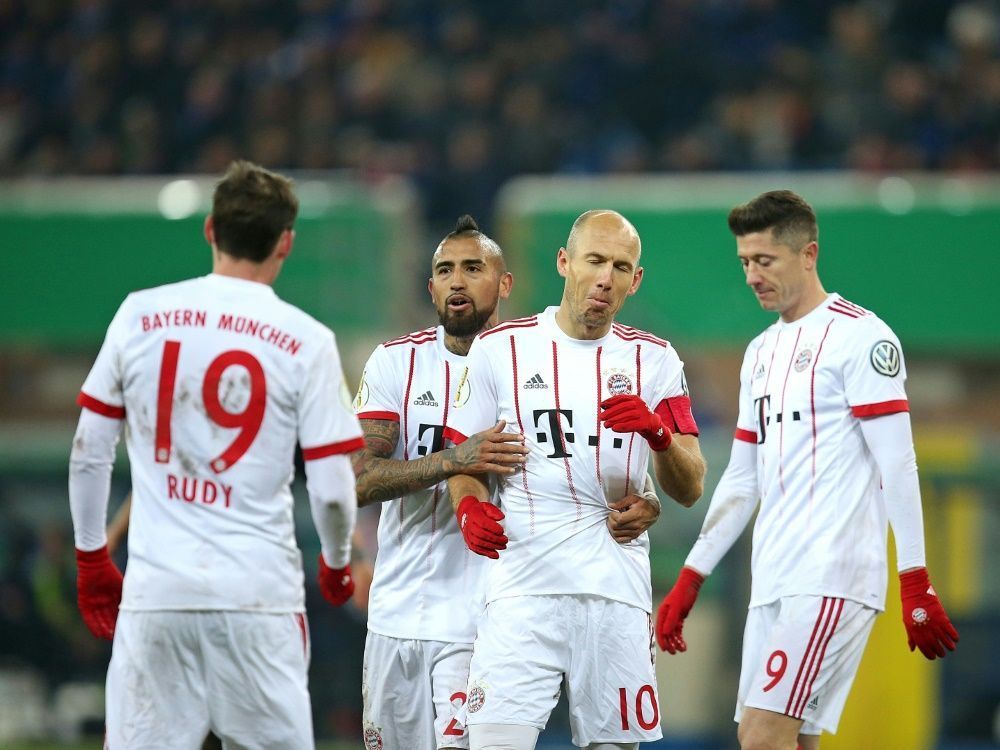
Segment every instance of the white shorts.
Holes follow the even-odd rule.
[[[818,735],[824,732],[835,733],[876,616],[878,612],[855,601],[830,597],[801,595],[782,598],[773,603],[749,609],[744,636],[742,666],[735,720],[739,723],[744,707],[763,709],[804,720],[800,734]]]
[[[225,748],[312,749],[314,744],[307,674],[310,654],[308,627],[304,614],[269,614],[223,611],[122,611],[118,617],[106,687],[106,750],[199,750],[210,728],[222,741]]]
[[[394,638],[369,632],[366,640],[363,671],[363,736],[366,750],[432,750],[436,748],[469,748],[469,740],[465,726],[458,721],[457,712],[465,704],[472,644]]]
[[[661,739],[651,622],[647,611],[602,597],[563,595],[506,598],[490,602],[480,623],[472,659],[466,708],[469,724],[515,724],[544,729],[565,679],[573,742],[580,747],[596,742],[631,743]]]

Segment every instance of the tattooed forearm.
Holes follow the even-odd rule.
[[[445,455],[448,451],[435,453],[413,460],[390,459],[399,441],[399,423],[387,420],[362,420],[361,422],[365,438],[366,447],[354,457],[353,464],[355,473],[358,504],[364,506],[393,499],[433,485],[447,478],[445,471]]]

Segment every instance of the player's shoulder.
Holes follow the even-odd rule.
[[[838,294],[834,294],[825,304],[825,311],[832,321],[836,323],[837,331],[842,339],[846,341],[859,340],[866,341],[872,336],[896,338],[891,328],[874,312],[842,297]]]
[[[669,341],[644,330],[622,324],[618,322],[613,322],[611,329],[612,336],[627,342],[646,343],[653,344],[665,350],[672,349]]]
[[[434,326],[416,331],[382,342],[378,347],[383,350],[390,350],[397,347],[403,349],[427,345],[437,341],[438,335],[438,327]]]
[[[521,336],[526,334],[534,329],[538,330],[539,322],[539,317],[536,313],[535,315],[512,319],[502,322],[490,329],[482,332],[477,337],[477,341],[482,342],[489,340],[493,341],[497,340],[496,334],[504,333],[508,335]]]
[[[189,299],[191,295],[197,288],[202,278],[198,277],[136,290],[127,295],[125,303],[137,308],[149,307],[159,309],[162,305],[163,301],[175,298]]]

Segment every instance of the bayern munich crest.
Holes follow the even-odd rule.
[[[613,396],[631,393],[632,389],[632,384],[630,378],[622,372],[614,372],[608,378],[606,386],[609,393]]]
[[[486,698],[485,692],[481,686],[475,685],[468,694],[467,707],[468,713],[476,713],[484,706]]]
[[[800,351],[795,358],[794,369],[798,372],[802,372],[807,369],[811,362],[812,362],[813,356],[812,350],[807,348]]]
[[[366,750],[383,750],[383,742],[379,730],[373,726],[370,726],[365,728],[363,735],[364,743]]]

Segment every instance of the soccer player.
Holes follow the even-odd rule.
[[[354,588],[348,563],[356,506],[351,454],[364,444],[344,383],[334,335],[329,329],[276,296],[271,286],[292,249],[298,203],[289,180],[247,162],[234,162],[217,186],[204,230],[213,258],[211,275],[130,294],[119,308],[78,400],[83,409],[72,448],[69,487],[78,563],[78,605],[94,636],[114,640],[107,680],[106,747],[199,748],[210,730],[229,747],[314,747],[307,673],[309,654],[301,556],[295,542],[290,485],[296,440],[302,445],[310,502],[322,548],[319,562],[321,591],[334,605],[345,602]],[[128,566],[124,580],[106,551],[105,523],[114,449],[125,422],[133,492]]]
[[[659,608],[656,628],[659,646],[670,653],[687,650],[681,629],[703,581],[731,547],[760,505],[753,533],[752,584],[735,718],[742,750],[773,748],[816,750],[822,731],[834,732],[877,613],[884,608],[887,571],[887,520],[896,540],[905,630],[911,651],[917,647],[930,660],[954,649],[958,636],[929,581],[925,563],[920,494],[904,383],[906,372],[899,342],[892,330],[872,312],[824,289],[816,270],[819,252],[817,221],[811,205],[791,191],[773,191],[732,209],[728,220],[747,281],[763,309],[778,313],[779,319],[748,345],[741,370],[738,419],[730,462],[713,495],[702,530],[674,586]]]
[[[499,420],[518,427],[530,451],[523,469],[500,477],[500,508],[491,504],[485,479],[472,471],[449,478],[449,489],[466,545],[480,555],[499,559],[487,571],[486,610],[480,622],[471,666],[466,706],[472,750],[533,748],[565,681],[574,743],[587,748],[635,748],[638,742],[661,737],[653,660],[648,536],[620,545],[605,530],[610,500],[642,486],[651,454],[658,482],[664,491],[686,507],[701,495],[705,469],[679,356],[665,339],[615,322],[615,315],[642,280],[640,237],[631,223],[615,211],[593,210],[580,215],[556,258],[557,271],[566,279],[561,304],[536,315],[503,323],[478,336],[469,353],[467,370],[457,384],[445,435],[461,446],[469,436]]]

